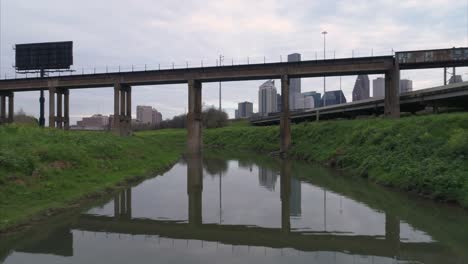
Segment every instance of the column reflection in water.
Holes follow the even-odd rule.
[[[131,219],[132,217],[132,201],[131,188],[129,188],[122,191],[114,197],[114,217],[119,218]]]
[[[289,233],[291,228],[290,219],[290,215],[291,211],[290,207],[291,189],[291,181],[292,175],[291,162],[287,160],[282,160],[281,163],[280,182],[281,188],[280,192],[281,200],[281,228],[284,233]]]
[[[187,190],[189,202],[188,201],[189,219],[189,224],[195,226],[202,224],[202,203],[203,181],[203,165],[201,156],[197,154],[190,154],[186,156],[187,166]]]

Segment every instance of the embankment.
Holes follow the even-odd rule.
[[[16,125],[0,126],[0,231],[27,221],[32,217],[36,218],[39,213],[47,214],[48,210],[67,207],[81,199],[109,190],[126,181],[150,175],[154,172],[161,171],[170,166],[178,160],[185,146],[185,132],[169,130],[153,132],[152,136],[138,135],[126,138],[115,136],[110,133],[88,132],[66,132],[58,130]]]
[[[315,123],[304,123],[292,126],[292,137],[293,145],[289,154],[295,158],[311,161],[315,161],[344,169],[382,184],[417,193],[434,199],[460,203],[463,207],[468,207],[468,113],[457,114],[449,114],[401,118],[397,120],[382,119],[378,118],[374,119],[331,121]],[[212,130],[205,130],[204,137],[204,143],[209,147],[213,147],[234,150],[250,150],[267,153],[278,150],[279,126],[264,127],[234,126]]]

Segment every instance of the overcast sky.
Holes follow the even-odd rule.
[[[299,0],[177,0],[126,0],[86,0],[74,1],[52,0],[0,0],[2,5],[1,16],[1,79],[5,75],[14,76],[14,44],[70,40],[74,42],[74,68],[77,73],[97,71],[121,69],[143,69],[145,64],[151,69],[172,67],[172,63],[180,67],[200,65],[203,59],[204,64],[215,64],[219,55],[224,54],[224,64],[255,62],[270,62],[282,60],[290,53],[300,52],[304,60],[323,57],[323,30],[327,30],[327,57],[342,57],[380,55],[391,54],[392,49],[397,51],[468,46],[467,1],[463,0],[343,0],[339,1]],[[132,93],[135,117],[136,105],[150,105],[161,111],[165,119],[185,112],[187,105],[187,85],[136,86]],[[113,112],[113,90],[110,88],[71,90],[71,114],[72,124],[81,117],[96,113],[109,114]],[[254,111],[258,108],[258,87],[263,81],[223,83],[222,107],[232,116],[239,101],[254,101]],[[426,70],[422,71],[404,71],[400,76],[414,80],[415,90],[442,84],[443,70]],[[37,116],[38,108],[38,91],[15,94],[15,107]],[[208,105],[218,105],[218,84],[210,83],[203,86],[203,102]],[[323,91],[323,79],[302,79],[302,91]],[[342,88],[349,101],[356,76],[342,77]],[[328,78],[327,90],[339,89],[340,77]],[[468,70],[464,68],[457,71],[466,79]],[[380,76],[369,76],[373,79]]]

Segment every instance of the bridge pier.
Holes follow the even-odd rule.
[[[290,149],[291,145],[291,129],[290,120],[289,97],[289,93],[290,81],[289,76],[283,75],[281,78],[281,90],[282,110],[280,122],[280,153],[283,155]]]
[[[131,94],[131,86],[125,84],[117,83],[114,86],[114,107],[113,126],[112,128],[115,134],[122,136],[129,136],[132,134],[131,127]]]
[[[189,224],[193,226],[202,225],[202,203],[203,181],[203,170],[202,159],[200,155],[194,154],[187,154],[187,190],[189,202],[188,203],[188,216]]]
[[[40,112],[39,119],[39,125],[40,127],[44,127],[45,125],[45,103],[44,90],[41,89],[40,92],[40,96],[39,101],[40,107],[39,107],[40,109],[39,114]]]
[[[188,106],[189,110],[187,118],[187,127],[188,131],[187,146],[187,152],[190,154],[197,154],[201,153],[202,147],[202,85],[200,81],[196,80],[188,80]]]
[[[58,89],[55,87],[49,87],[49,127],[53,128],[58,127],[56,128],[68,130],[69,128],[69,89]],[[42,100],[45,98],[41,98],[41,102]],[[43,109],[40,110],[43,111]]]
[[[399,95],[400,75],[400,71],[398,63],[396,59],[394,59],[394,67],[390,70],[385,73],[385,84],[384,115],[387,117],[396,118],[400,118],[400,99]]]
[[[14,119],[14,94],[15,93],[11,92],[0,93],[0,124],[9,123],[13,123]],[[8,100],[8,112],[7,109],[7,98]]]

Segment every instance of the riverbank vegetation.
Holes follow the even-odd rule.
[[[41,129],[37,127],[20,125],[0,126],[0,230],[27,220],[41,212],[47,209],[54,209],[68,206],[79,199],[114,187],[120,183],[135,177],[149,176],[152,172],[163,170],[178,160],[185,146],[185,131],[164,130],[153,132],[153,136],[137,135],[123,139],[110,133],[72,131],[68,132],[52,129]]]
[[[460,203],[463,207],[468,207],[468,113],[460,113],[400,118],[396,120],[376,118],[372,119],[329,121],[297,124],[292,127],[292,139],[293,145],[289,154],[295,158],[318,162],[339,167],[382,184],[421,194],[434,199]],[[277,151],[279,147],[279,126],[266,127],[234,126],[212,130],[206,130],[204,134],[204,143],[209,147],[233,150],[251,150],[259,152],[270,152]]]

